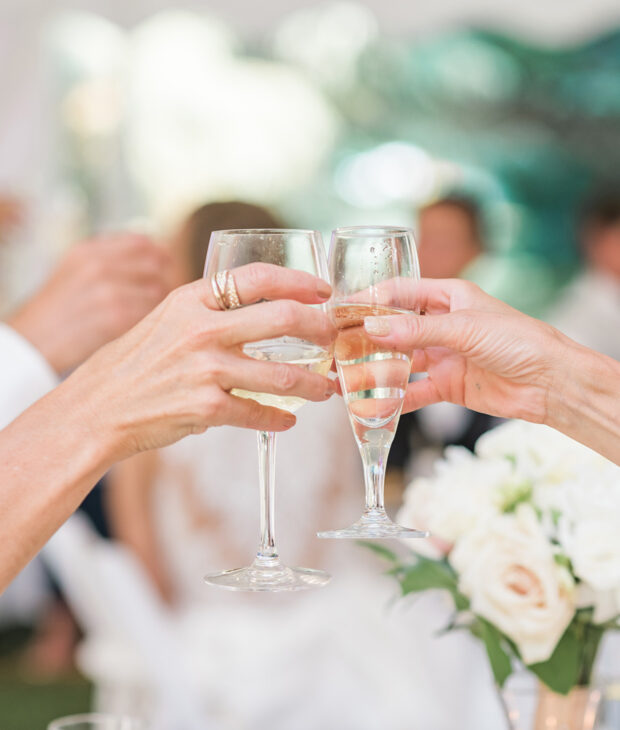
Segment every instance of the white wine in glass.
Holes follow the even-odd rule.
[[[280,362],[297,365],[308,371],[325,376],[329,373],[333,359],[332,352],[312,343],[289,337],[271,339],[246,344],[243,349],[245,354],[255,359],[273,362]],[[274,407],[293,412],[299,409],[306,401],[301,397],[252,392],[236,388],[231,390],[231,394],[239,397],[253,399],[264,405]]]
[[[360,520],[348,528],[320,532],[319,537],[338,538],[426,537],[428,533],[399,526],[389,518],[384,507],[384,482],[387,459],[400,416],[411,370],[412,351],[405,349],[391,348],[371,339],[363,327],[367,317],[409,315],[416,313],[409,305],[419,273],[412,232],[405,228],[372,227],[339,229],[333,232],[329,266],[332,279],[333,293],[329,306],[331,317],[338,331],[335,347],[335,359],[341,386],[351,425],[363,461],[365,481],[365,510]]]
[[[260,512],[260,545],[254,560],[250,566],[220,572],[204,577],[207,583],[232,590],[249,591],[291,591],[324,586],[330,579],[329,574],[319,570],[284,565],[280,559],[275,540],[275,434],[261,431],[258,434]],[[327,264],[320,232],[286,229],[240,229],[225,231],[215,231],[211,236],[205,267],[205,276],[210,278],[219,272],[258,262],[304,271],[327,280]],[[331,367],[332,353],[324,348],[292,336],[273,339],[247,343],[243,348],[246,355],[255,359],[293,364],[313,372],[326,375]],[[265,405],[278,407],[293,412],[306,402],[302,398],[234,389],[230,392],[236,396],[253,399]]]

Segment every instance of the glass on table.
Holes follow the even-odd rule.
[[[291,591],[323,586],[330,580],[329,574],[318,570],[284,565],[280,559],[275,540],[275,434],[261,431],[258,435],[260,507],[260,544],[254,562],[249,566],[205,576],[206,583],[233,590],[252,591]],[[205,277],[211,278],[219,272],[258,262],[304,271],[327,280],[327,264],[320,232],[290,229],[240,229],[214,232],[211,237],[204,272]],[[248,343],[243,348],[246,355],[255,359],[293,364],[324,376],[329,372],[333,357],[331,350],[292,336],[274,339]],[[302,398],[232,389],[231,394],[244,398],[251,398],[262,404],[294,412],[306,402]]]
[[[333,291],[328,307],[332,319],[338,330],[335,348],[335,360],[344,399],[355,438],[363,461],[365,484],[365,508],[362,517],[351,527],[317,533],[321,538],[355,538],[426,537],[429,533],[400,526],[389,519],[384,506],[384,484],[387,459],[400,416],[411,371],[412,350],[385,346],[369,337],[363,323],[367,317],[410,315],[417,312],[414,303],[415,282],[421,277],[411,229],[375,226],[336,229],[332,234],[329,262],[329,270]]]
[[[48,726],[48,730],[146,730],[145,726],[140,720],[126,716],[114,716],[105,714],[93,713],[84,714],[69,716],[52,721]]]

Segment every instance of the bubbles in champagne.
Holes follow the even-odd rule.
[[[359,304],[341,304],[331,309],[331,316],[338,330],[335,351],[336,362],[345,400],[356,437],[360,443],[374,442],[380,432],[383,443],[391,443],[401,411],[411,369],[411,353],[385,347],[371,340],[362,325],[366,316],[385,316],[411,313],[395,308],[381,305]]]

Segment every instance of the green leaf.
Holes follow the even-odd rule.
[[[451,591],[455,589],[457,585],[457,578],[446,563],[423,558],[419,558],[414,565],[406,567],[403,572],[403,576],[401,580],[401,584],[404,594],[421,591],[434,588],[443,588]]]
[[[387,548],[383,545],[379,543],[367,541],[358,541],[358,544],[369,549],[382,558],[390,562],[396,563],[399,560],[397,555],[392,551]]]
[[[553,556],[556,564],[567,569],[571,571],[572,565],[571,561],[569,557],[561,553],[557,553]]]
[[[577,684],[581,665],[582,645],[576,633],[574,622],[567,629],[558,643],[552,655],[547,661],[531,665],[528,668],[550,689],[557,693],[565,695]]]
[[[501,688],[512,672],[512,665],[510,657],[504,647],[506,644],[505,637],[491,624],[482,618],[478,618],[478,622],[480,626],[480,635],[484,643],[496,683]]]
[[[465,610],[469,607],[469,600],[458,591],[458,579],[454,571],[446,560],[435,560],[419,556],[415,564],[404,567],[400,579],[403,595],[433,589],[441,589],[449,591],[455,603],[456,608],[460,611]]]

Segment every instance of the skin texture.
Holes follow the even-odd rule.
[[[465,281],[424,279],[412,289],[414,301],[427,316],[403,316],[366,319],[366,331],[378,342],[413,350],[413,372],[427,372],[426,378],[409,384],[404,406],[406,412],[442,400],[449,401],[492,415],[548,424],[620,464],[620,413],[618,393],[620,388],[620,363],[577,344],[549,325],[527,316],[486,294],[475,285]]]
[[[8,320],[8,324],[38,349],[57,373],[65,373],[80,364],[104,344],[124,333],[155,307],[169,291],[170,261],[168,254],[143,235],[118,234],[85,241],[72,248],[64,257],[51,277],[35,295]]]
[[[188,434],[203,432],[207,427],[224,424],[273,431],[284,431],[296,423],[294,415],[228,394],[233,387],[279,394],[292,394],[314,401],[326,400],[335,392],[331,380],[288,364],[260,362],[242,354],[244,342],[290,334],[330,347],[336,333],[324,312],[301,305],[323,302],[331,294],[328,284],[306,273],[255,263],[234,271],[241,302],[272,300],[234,311],[217,311],[209,281],[201,280],[173,291],[158,307],[122,337],[98,351],[57,388],[26,411],[0,434],[0,514],[3,520],[0,535],[0,591],[80,503],[89,489],[114,462],[148,449],[165,446]]]

